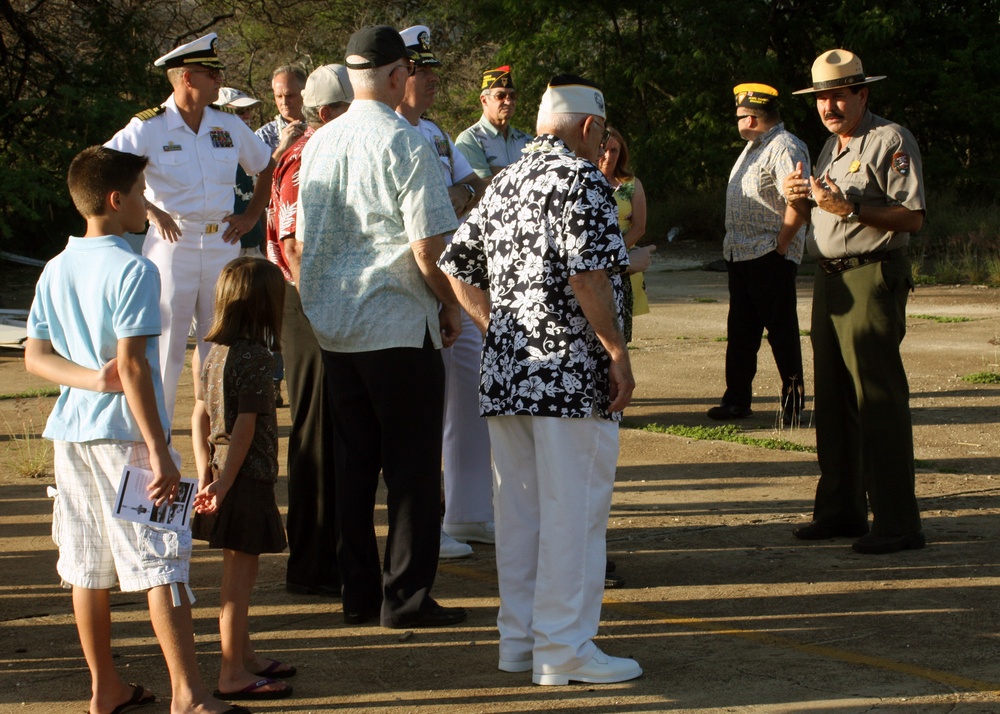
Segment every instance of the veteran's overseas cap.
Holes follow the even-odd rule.
[[[736,106],[753,109],[768,109],[776,104],[778,96],[778,91],[772,87],[764,84],[754,83],[744,83],[734,87],[733,92]]]
[[[318,68],[309,75],[302,93],[304,106],[315,108],[343,102],[350,103],[355,97],[346,66],[339,64],[328,64]]]
[[[886,76],[866,76],[860,58],[852,52],[842,49],[833,49],[822,54],[815,60],[812,66],[812,74],[813,86],[792,93],[796,95],[826,91],[837,88],[869,84],[886,78]]]
[[[353,34],[347,43],[345,64],[350,69],[358,70],[373,69],[384,66],[401,59],[415,59],[414,55],[408,51],[400,35],[394,28],[385,25],[364,27]]]
[[[559,75],[552,78],[541,100],[539,111],[550,114],[571,113],[594,115],[606,119],[605,101],[602,93],[592,82],[575,75]]]
[[[225,69],[224,64],[219,60],[217,52],[218,37],[216,33],[210,33],[200,38],[180,46],[156,60],[153,66],[164,67],[168,69],[196,65],[200,65],[215,69]]]
[[[431,50],[430,37],[430,29],[422,24],[404,29],[399,33],[406,47],[414,56],[414,63],[418,66],[441,66],[442,62],[436,58]]]
[[[495,88],[510,89],[514,89],[514,85],[510,66],[504,66],[488,70],[483,73],[481,90],[490,90]]]
[[[262,104],[261,100],[250,97],[239,89],[228,87],[220,87],[218,98],[213,104],[221,107],[232,106],[238,108],[245,108]]]

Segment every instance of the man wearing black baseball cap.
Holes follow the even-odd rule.
[[[344,115],[319,129],[303,150],[296,237],[302,248],[299,288],[303,306],[321,347],[333,418],[339,567],[342,581],[344,618],[348,624],[360,624],[379,616],[384,627],[446,626],[466,619],[465,609],[440,607],[430,596],[438,561],[444,369],[439,349],[452,345],[460,332],[460,309],[447,279],[435,263],[444,246],[443,236],[458,227],[436,154],[420,133],[395,113],[415,67],[399,33],[389,26],[359,29],[349,40],[345,61],[356,98]],[[373,523],[373,507],[380,470],[387,484],[389,525],[384,567],[380,567]]]

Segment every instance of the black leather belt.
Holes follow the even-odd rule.
[[[818,261],[819,266],[829,275],[837,274],[872,263],[887,261],[891,258],[894,251],[882,251],[848,258],[841,258],[821,260]]]

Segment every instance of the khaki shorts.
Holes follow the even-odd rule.
[[[59,549],[57,569],[65,587],[76,586],[91,589],[111,589],[117,580],[122,591],[141,591],[167,584],[188,582],[191,547],[191,530],[177,531],[152,527],[111,517],[124,464],[150,468],[148,449],[144,443],[103,440],[81,443],[54,441],[54,454],[57,494],[54,500],[52,537]],[[179,455],[171,449],[175,463],[179,463]]]

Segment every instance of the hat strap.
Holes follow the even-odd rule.
[[[814,91],[819,91],[856,84],[865,80],[865,76],[863,73],[847,77],[817,82],[814,82],[813,87]]]

